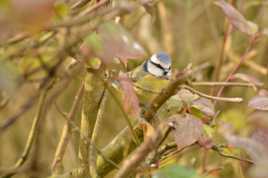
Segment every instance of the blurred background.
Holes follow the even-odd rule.
[[[105,9],[116,8],[117,0],[112,0],[103,6],[96,7],[96,11],[90,11],[91,18],[80,23],[78,19],[87,15],[87,10],[104,0],[89,1],[87,5],[81,7],[77,5],[81,0],[47,0],[43,1],[27,0],[0,0],[0,88],[1,92],[0,123],[4,123],[13,117],[19,118],[5,130],[0,132],[0,173],[14,164],[23,152],[32,122],[37,110],[36,94],[39,90],[39,85],[50,74],[46,69],[56,64],[59,57],[58,53],[63,45],[69,40],[75,39],[82,30],[94,25],[100,19],[108,18],[114,14],[101,15]],[[152,6],[146,5],[133,9],[129,8],[126,12],[119,14],[115,19],[121,23],[126,33],[142,47],[146,53],[143,57],[133,62],[138,64],[144,59],[157,51],[166,51],[172,58],[172,70],[181,70],[190,64],[197,66],[207,63],[208,67],[196,74],[193,80],[202,81],[214,81],[214,70],[222,54],[224,37],[230,25],[222,10],[216,5],[214,0],[160,0],[156,2],[152,1]],[[75,95],[81,83],[82,74],[78,73],[73,76],[67,87],[62,83],[56,84],[56,89],[47,95],[52,98],[46,110],[46,116],[41,122],[39,127],[40,131],[31,151],[30,158],[27,162],[27,171],[13,177],[45,177],[51,174],[50,168],[65,120],[62,114],[58,112],[56,105],[64,112],[68,113],[74,100]],[[252,77],[254,81],[261,81],[267,87],[268,65],[268,48],[267,37],[261,37],[247,56],[247,61],[241,67],[239,72]],[[238,62],[249,46],[249,36],[237,30],[232,29],[225,44],[224,58],[218,80],[223,81]],[[247,102],[237,104],[231,104],[219,103],[216,109],[220,111],[219,118],[234,125],[236,133],[247,136],[253,129],[247,116],[253,111],[247,108]],[[228,0],[247,19],[257,24],[260,29],[268,28],[268,0]],[[120,111],[113,100],[109,100],[104,115],[102,134],[96,144],[102,149],[126,124]],[[76,167],[79,161],[77,156],[79,132],[73,131],[70,143],[67,148],[63,162],[66,171]],[[221,165],[223,170],[216,176],[221,177],[238,177],[240,168],[230,160],[225,160],[221,163],[222,159],[215,154],[211,154],[210,165]],[[236,88],[227,87],[222,96],[242,97],[247,101],[258,93],[250,88]],[[198,163],[200,148],[191,148],[192,150],[184,155],[185,159],[180,159],[183,165],[192,164],[194,154]],[[81,42],[77,42],[75,49],[70,50],[69,56],[79,56]],[[75,115],[75,123],[79,126],[81,114],[81,105]],[[197,89],[205,93],[211,93],[211,87],[197,87]],[[60,72],[73,61],[69,57],[58,71]],[[137,3],[138,1],[125,0],[124,5],[128,9],[128,4]]]

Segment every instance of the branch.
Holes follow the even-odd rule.
[[[255,84],[244,82],[208,82],[202,81],[204,82],[190,82],[189,84],[193,86],[207,86],[212,87],[219,86],[223,86],[232,87],[230,86],[237,87],[252,87],[254,88],[256,86],[260,87],[264,85],[260,84],[262,85],[256,84]]]
[[[92,177],[96,177],[98,176],[96,166],[97,155],[97,151],[93,145],[96,145],[96,142],[101,132],[101,127],[104,115],[104,111],[107,104],[107,99],[108,97],[107,92],[108,91],[104,90],[103,95],[101,99],[100,104],[97,115],[94,127],[92,132],[91,141],[90,154],[89,152],[90,162],[90,172]]]
[[[228,42],[231,40],[231,36],[230,36],[232,29],[232,25],[228,22],[226,18],[225,17],[225,22],[226,28],[224,33],[224,37],[221,50],[220,51],[220,55],[219,59],[216,64],[215,67],[214,75],[213,77],[214,81],[218,81],[220,80],[220,76],[222,65],[223,67],[223,62],[225,61],[226,55],[226,53],[225,55],[228,46]]]
[[[247,56],[251,51],[256,43],[257,40],[260,34],[256,33],[258,34],[256,34],[252,36],[251,36],[250,40],[249,45],[242,56],[241,55],[240,60],[238,64],[236,64],[236,65],[231,72],[230,72],[225,80],[225,82],[229,82],[233,76],[239,69],[244,62],[246,61],[247,57]],[[221,96],[222,93],[225,87],[226,86],[222,86],[217,92],[217,95],[215,96]]]
[[[127,124],[132,136],[135,143],[137,144],[139,143],[138,139],[139,140],[137,135],[136,134],[134,130],[134,128],[131,122],[131,119],[125,111],[123,106],[120,100],[117,96],[114,90],[114,88],[112,88],[108,82],[109,81],[107,81],[100,76],[96,71],[89,69],[88,68],[88,72],[93,73],[95,73],[95,76],[101,81],[102,81],[103,84],[105,88],[110,94],[112,98],[113,98],[120,110],[123,115],[123,117],[125,120]]]
[[[169,85],[158,94],[149,105],[148,108],[145,108],[145,112],[143,114],[143,118],[147,120],[148,122],[152,122],[157,111],[165,102],[167,100],[176,92],[178,86],[186,82],[187,77],[199,70],[198,69],[194,69],[191,71],[179,73],[177,74],[175,79],[170,82]],[[129,153],[135,149],[137,145],[133,142],[132,137],[129,133],[128,128],[124,128],[102,151],[106,158],[108,158],[116,163],[118,163],[125,157],[126,149],[127,148],[128,148],[127,153]],[[114,168],[114,167],[106,162],[102,157],[98,156],[97,161],[97,171],[100,176],[104,176],[105,175]],[[138,138],[142,138],[143,134],[142,129],[138,127],[137,126],[134,130],[134,131]]]
[[[65,44],[61,47],[60,48],[55,55],[52,60],[56,61],[56,65],[55,63],[53,67],[51,67],[49,72],[47,76],[41,81],[39,89],[40,90],[48,86],[55,76],[59,75],[57,72],[61,65],[65,60],[72,48],[76,47],[77,43],[78,45],[88,33],[88,29],[84,31],[82,31],[71,39],[70,40],[67,44]],[[40,91],[36,94],[35,94],[30,98],[20,107],[18,112],[13,115],[5,120],[3,124],[0,125],[0,134],[9,127],[13,124],[32,107],[35,103],[40,94]]]
[[[222,152],[217,146],[213,146],[212,149],[212,150],[216,152],[221,156],[227,158],[229,158],[244,162],[249,164],[253,164],[255,163],[251,160],[241,158],[233,155],[229,155]]]
[[[207,98],[213,100],[227,102],[242,102],[243,100],[242,98],[236,97],[234,98],[220,97],[208,95],[199,91],[196,90],[186,85],[182,85],[181,88],[184,88],[202,97]]]
[[[26,161],[29,155],[34,142],[39,131],[39,127],[41,119],[45,117],[45,111],[44,113],[46,94],[47,96],[47,90],[43,90],[39,98],[39,101],[37,111],[32,124],[27,140],[26,145],[23,152],[21,156],[17,161],[13,167],[11,168],[10,169],[7,174],[2,177],[9,177],[15,174],[18,170]]]
[[[118,178],[122,178],[129,177],[134,170],[138,167],[141,162],[145,160],[149,153],[155,149],[155,147],[157,147],[161,138],[161,135],[159,129],[157,129],[151,136],[146,138],[144,142],[139,146],[131,156],[124,161],[123,162],[121,167],[117,173],[115,177]]]
[[[60,173],[62,168],[62,162],[61,162],[65,152],[67,146],[70,138],[70,130],[71,126],[70,126],[69,122],[65,122],[60,140],[57,147],[53,162],[52,163],[52,170],[54,174]],[[81,100],[81,98],[83,95],[84,86],[82,84],[76,95],[73,103],[69,113],[68,114],[68,120],[73,120],[78,108],[78,106]]]

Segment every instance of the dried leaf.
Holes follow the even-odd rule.
[[[266,96],[256,96],[252,98],[251,99],[248,103],[248,106],[255,109],[259,110],[268,111],[268,97]]]
[[[267,150],[261,142],[260,144],[257,140],[250,138],[238,136],[234,134],[228,129],[221,129],[220,132],[224,137],[227,141],[228,143],[234,147],[240,148],[246,151],[253,161],[257,163],[265,157],[268,158],[268,154]]]
[[[144,132],[144,140],[152,138],[153,136],[157,134],[157,133],[156,129],[152,126],[153,125],[147,122],[143,122],[145,123],[141,123],[141,126]]]
[[[178,149],[181,149],[194,143],[200,139],[202,135],[203,131],[203,125],[201,121],[193,116],[188,114],[186,115],[175,115],[171,116],[168,120],[174,124],[175,129],[173,133]]]
[[[205,98],[198,98],[198,99],[193,101],[193,103],[192,107],[193,107],[199,110],[205,114],[205,115],[210,116],[214,116],[216,112],[215,111],[215,106],[213,102],[210,102],[212,101]]]
[[[126,112],[131,115],[135,117],[138,117],[140,113],[139,101],[134,89],[132,81],[130,80],[126,74],[120,74],[118,78],[118,80],[120,84],[122,90],[123,96],[123,105],[125,112]]]
[[[215,2],[216,5],[220,7],[223,11],[225,15],[229,20],[232,25],[238,30],[243,33],[244,33],[248,35],[254,35],[258,30],[258,26],[254,23],[250,21],[246,20],[244,16],[230,4],[226,2],[223,0],[219,0]]]

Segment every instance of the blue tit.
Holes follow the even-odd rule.
[[[171,59],[168,54],[167,54],[164,52],[159,52],[155,54],[154,54],[141,65],[139,66],[130,73],[130,77],[135,81],[136,81],[142,78],[148,74],[150,74],[158,78],[166,79],[170,79],[171,73]]]
[[[135,83],[136,90],[141,104],[145,104],[150,102],[154,97],[156,95],[170,82],[169,80],[171,76],[171,65],[172,61],[168,54],[164,52],[159,52],[154,54],[140,65],[132,71],[129,73],[131,78]]]

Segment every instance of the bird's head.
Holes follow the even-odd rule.
[[[154,76],[161,78],[169,79],[171,76],[171,59],[168,54],[167,54],[164,52],[159,52],[157,53],[152,55],[144,64],[144,70],[149,73],[153,75]]]

